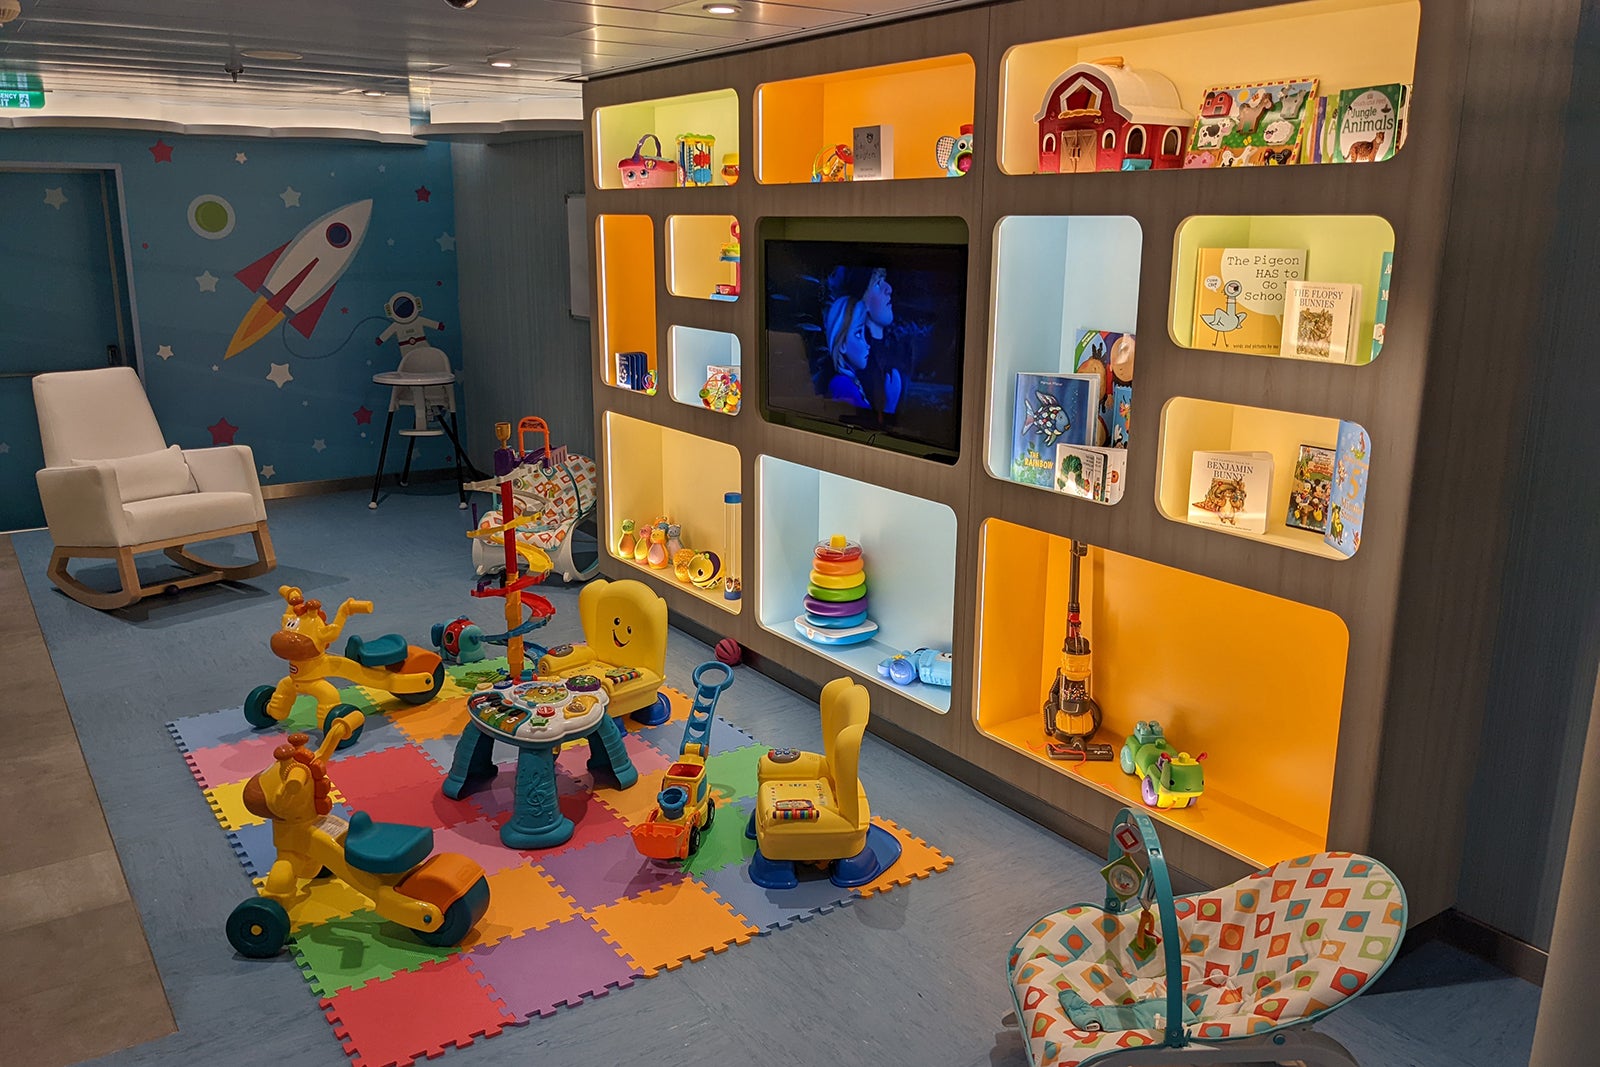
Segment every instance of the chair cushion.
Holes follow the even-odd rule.
[[[197,492],[197,487],[179,446],[174,445],[162,450],[114,459],[73,459],[73,466],[109,465],[115,471],[120,499],[124,504]]]
[[[123,512],[129,533],[136,544],[194,535],[228,527],[252,524],[261,520],[254,497],[247,492],[197,492],[124,503]]]

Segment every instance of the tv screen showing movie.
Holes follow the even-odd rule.
[[[966,245],[771,239],[764,242],[765,319],[762,411],[767,419],[954,463],[959,448],[967,257]]]

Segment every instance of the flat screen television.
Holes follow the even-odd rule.
[[[954,464],[959,454],[968,249],[966,244],[851,238],[852,226],[866,236],[892,228],[877,220],[836,220],[823,237],[768,236],[764,225],[761,245],[762,313],[759,350],[759,408],[767,421]],[[933,232],[948,236],[946,225]]]

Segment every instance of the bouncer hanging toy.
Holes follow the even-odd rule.
[[[1080,563],[1088,547],[1074,540],[1070,542],[1069,596],[1067,630],[1060,664],[1043,706],[1046,733],[1060,741],[1065,750],[1059,754],[1083,759],[1110,760],[1113,754],[1110,745],[1089,743],[1101,725],[1102,713],[1089,691],[1092,666],[1090,643],[1083,634],[1080,613]]]

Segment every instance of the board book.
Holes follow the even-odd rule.
[[[1332,117],[1326,122],[1324,155],[1328,162],[1375,162],[1391,159],[1402,143],[1403,126],[1410,88],[1401,82],[1341,90],[1336,96],[1329,95],[1329,106]]]
[[[1330,448],[1301,444],[1294,468],[1285,520],[1287,526],[1321,534],[1327,530],[1335,452]]]
[[[1314,120],[1319,79],[1312,77],[1208,88],[1205,92],[1193,128],[1183,166],[1192,168],[1283,165],[1301,162]]]
[[[1191,523],[1220,529],[1259,534],[1265,532],[1272,485],[1273,458],[1270,452],[1222,452],[1198,451],[1193,454],[1187,519]]]
[[[1056,490],[1065,494],[1105,504],[1115,504],[1121,500],[1125,486],[1127,450],[1062,444],[1056,447]]]
[[[1386,330],[1386,319],[1389,302],[1390,282],[1393,260],[1393,252],[1386,252],[1382,254],[1378,297],[1376,306],[1372,345],[1369,360],[1375,360],[1383,348]]]
[[[1102,379],[1096,433],[1091,443],[1116,448],[1126,448],[1130,437],[1132,389],[1136,342],[1134,334],[1103,330],[1082,330],[1075,343],[1073,364],[1076,372],[1100,375]]]
[[[1021,372],[1017,376],[1012,442],[1011,477],[1016,481],[1053,490],[1055,479],[1055,449],[1058,444],[1092,445],[1102,377],[1092,374],[1042,373]]]
[[[1353,362],[1357,355],[1363,288],[1360,284],[1301,281],[1289,281],[1282,329],[1280,355],[1297,358],[1342,363]]]
[[[1323,536],[1325,542],[1346,557],[1352,556],[1360,547],[1370,459],[1370,443],[1363,427],[1356,423],[1341,420],[1336,444],[1328,529]]]
[[[1305,278],[1307,253],[1305,249],[1265,248],[1202,248],[1198,250],[1192,343],[1193,348],[1271,355],[1279,352],[1283,329],[1282,322],[1289,282]]]

